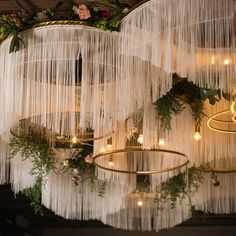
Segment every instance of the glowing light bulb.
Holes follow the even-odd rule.
[[[106,148],[104,147],[103,146],[100,150],[101,153],[106,151]]]
[[[230,60],[228,59],[224,59],[224,64],[226,65],[230,64]]]
[[[109,161],[109,166],[114,166],[113,158],[110,158]]]
[[[139,144],[143,144],[143,134],[139,134],[139,136],[137,140],[137,141]]]
[[[78,142],[76,141],[78,141],[76,137],[74,137],[73,136],[72,141],[74,144]]]
[[[216,58],[217,57],[213,56],[211,58],[211,63],[212,65],[215,64]]]
[[[195,132],[194,137],[194,138],[196,141],[200,141],[202,137],[201,136],[200,132]]]
[[[165,146],[165,142],[164,138],[159,138],[158,146],[159,145],[161,147]]]
[[[112,149],[112,145],[111,144],[107,144],[107,150],[111,150]]]
[[[141,207],[143,204],[142,200],[139,200],[137,203],[137,205]]]

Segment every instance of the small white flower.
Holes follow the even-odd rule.
[[[93,163],[93,159],[91,155],[87,155],[85,158],[85,162],[88,163]]]
[[[77,175],[79,173],[78,169],[73,169],[73,173]]]
[[[64,160],[63,162],[63,166],[65,166],[65,167],[69,165],[69,161],[68,160]]]

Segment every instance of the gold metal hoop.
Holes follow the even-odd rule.
[[[87,22],[82,21],[72,20],[53,20],[55,21],[51,21],[41,22],[34,25],[33,26],[32,28],[45,27],[45,26],[56,25],[74,25],[85,26],[89,26],[85,23]]]
[[[200,167],[196,168],[200,171],[205,172],[222,173],[222,174],[231,173],[236,173],[236,168],[222,168],[206,167]]]
[[[189,163],[189,161],[186,155],[183,153],[171,150],[165,149],[146,149],[129,147],[127,148],[114,150],[103,152],[98,154],[93,157],[93,162],[97,167],[108,171],[126,174],[144,175],[148,175],[162,173],[176,170],[181,168],[185,166]],[[175,154],[179,156],[183,157],[186,159],[183,164],[180,165],[175,167],[163,169],[161,170],[154,170],[134,171],[129,171],[117,169],[115,169],[109,168],[101,165],[96,161],[101,157],[103,157],[111,154],[122,153],[127,153],[130,152],[152,152],[161,153],[159,152],[166,153]]]
[[[112,136],[110,132],[109,134],[103,135],[100,136],[87,138],[81,137],[78,134],[76,137],[77,142],[87,142],[99,140],[104,138]],[[67,143],[71,143],[73,142],[69,139],[57,139],[56,137],[54,138],[49,139],[53,142]],[[19,135],[12,129],[10,129],[10,133],[15,137],[18,139],[25,140],[27,140],[27,138],[23,136]],[[82,136],[87,136],[92,135],[95,133],[93,132],[89,132],[81,135]],[[23,118],[18,121],[21,122],[22,122],[28,119],[30,119],[30,117],[26,118]],[[40,128],[44,128],[43,126]]]
[[[236,134],[236,130],[224,129],[214,127],[211,123],[213,120],[213,122],[222,123],[234,124],[236,125],[234,121],[232,120],[229,121],[217,119],[217,117],[221,115],[230,113],[231,115],[231,110],[229,109],[221,111],[217,113],[216,113],[209,118],[207,122],[207,126],[212,130],[217,132],[224,133]]]

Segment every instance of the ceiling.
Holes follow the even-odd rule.
[[[41,1],[33,0],[0,0],[0,14],[9,13],[15,12],[20,10],[23,9],[31,11],[38,12],[51,7],[55,6],[56,4],[59,0],[49,0],[51,1],[45,0],[39,0]],[[73,2],[82,3],[87,2],[83,0],[65,0],[65,2],[61,9],[61,11],[66,12],[71,10],[73,3]],[[138,3],[139,2],[141,2],[141,0],[119,0],[120,2],[128,5],[131,7]]]

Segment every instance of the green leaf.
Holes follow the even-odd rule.
[[[18,33],[16,33],[13,37],[11,41],[10,46],[9,53],[16,52],[20,50],[20,49],[24,47],[24,44],[22,40],[18,35]]]

